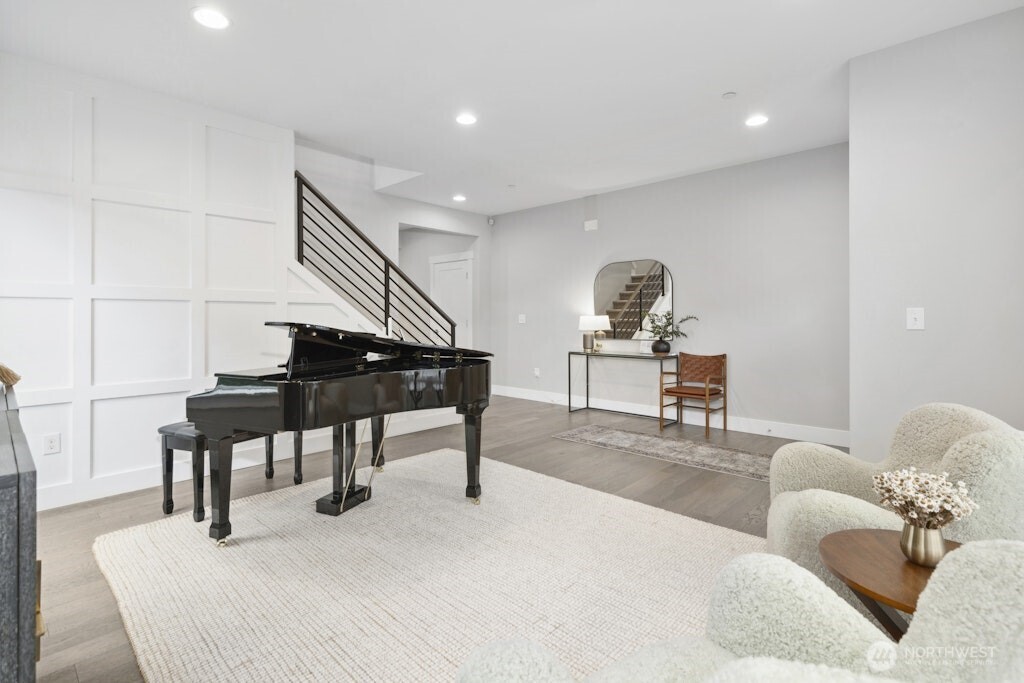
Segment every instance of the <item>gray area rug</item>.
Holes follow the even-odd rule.
[[[720,569],[739,554],[765,551],[765,540],[488,459],[481,461],[482,504],[474,505],[465,499],[465,454],[448,449],[389,462],[374,480],[372,500],[336,518],[315,513],[313,501],[331,487],[328,478],[232,501],[233,535],[222,549],[207,537],[208,523],[195,524],[187,512],[99,537],[93,550],[114,594],[143,675],[149,683],[193,681],[451,681],[473,648],[498,639],[525,638],[541,642],[581,677],[656,641],[704,633],[712,586]]]
[[[762,481],[768,481],[771,456],[682,439],[663,437],[594,425],[587,425],[554,435],[556,438],[653,458],[704,469]]]

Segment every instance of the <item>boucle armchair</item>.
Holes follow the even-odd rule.
[[[917,615],[898,647],[868,620],[806,570],[778,555],[754,554],[739,557],[721,571],[711,597],[706,638],[690,637],[651,645],[585,678],[586,683],[625,683],[629,681],[713,681],[717,683],[750,680],[798,682],[824,680],[849,681],[1011,681],[1024,652],[1024,543],[1015,541],[982,541],[962,546],[943,558],[919,600]],[[460,683],[539,681],[568,682],[575,680],[567,667],[542,646],[523,641],[494,643],[473,652],[456,677]]]
[[[823,537],[835,531],[857,528],[901,529],[902,521],[892,512],[878,506],[878,495],[873,491],[871,477],[878,472],[914,466],[920,470],[935,473],[948,472],[951,482],[964,481],[979,508],[966,518],[943,529],[943,537],[961,542],[996,538],[1024,540],[1024,434],[986,413],[960,405],[935,403],[917,408],[903,417],[898,426],[889,457],[881,463],[869,463],[832,448],[816,444],[796,443],[783,446],[773,457],[770,469],[771,504],[767,526],[767,549],[810,570],[842,596],[863,611],[854,595],[821,564],[817,545]]]

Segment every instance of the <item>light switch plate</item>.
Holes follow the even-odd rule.
[[[906,312],[907,317],[906,328],[908,330],[925,330],[924,313],[924,308],[915,308],[907,307]]]
[[[518,323],[521,324],[525,324],[526,322],[526,314],[522,313],[518,315]]]

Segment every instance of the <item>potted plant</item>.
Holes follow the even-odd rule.
[[[673,312],[670,310],[662,314],[649,313],[647,317],[647,325],[644,329],[654,335],[657,339],[652,345],[651,349],[654,354],[660,356],[667,355],[671,349],[669,340],[679,337],[687,338],[687,334],[679,329],[679,325],[691,320],[699,320],[696,316],[690,315],[680,318],[677,322],[673,322]]]

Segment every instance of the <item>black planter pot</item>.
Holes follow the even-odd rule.
[[[670,343],[662,339],[659,339],[652,342],[651,350],[654,355],[661,356],[667,355],[671,349]]]

